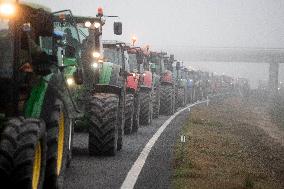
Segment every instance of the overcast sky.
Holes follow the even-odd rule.
[[[141,44],[146,43],[156,47],[177,46],[192,46],[243,47],[284,47],[284,0],[106,0],[62,0],[58,1],[48,0],[28,0],[26,1],[41,3],[49,7],[53,10],[70,9],[77,15],[94,16],[98,6],[103,7],[106,15],[118,15],[123,23],[124,29],[123,40],[130,40],[131,34],[136,34]],[[108,39],[112,37],[111,30],[112,19],[109,19],[105,36]]]
[[[118,15],[123,23],[123,36],[118,38],[113,36],[112,31],[112,24],[115,19],[108,19],[105,29],[104,39],[120,39],[130,43],[131,35],[137,35],[139,45],[149,44],[151,48],[157,50],[162,49],[169,50],[178,54],[179,50],[183,48],[198,47],[245,47],[284,48],[284,0],[107,0],[62,0],[58,1],[52,0],[26,0],[30,2],[40,3],[49,7],[54,11],[64,9],[71,9],[75,15],[96,16],[97,7],[102,6],[106,15]],[[262,70],[267,70],[267,66],[264,66]],[[231,71],[229,66],[227,72]]]

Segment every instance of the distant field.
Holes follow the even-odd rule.
[[[186,144],[182,146],[179,139],[176,144],[175,157],[173,164],[174,171],[173,174],[173,186],[178,189],[189,188],[207,189],[211,188],[222,189],[238,189],[255,188],[272,189],[284,188],[284,131],[272,122],[266,111],[262,107],[250,102],[245,102],[238,98],[231,98],[218,103],[212,104],[208,107],[204,107],[193,108],[188,121],[185,125],[182,132],[186,137]]]

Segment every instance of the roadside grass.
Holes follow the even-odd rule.
[[[242,122],[240,110],[240,99],[230,99],[229,101],[225,100],[224,103],[207,107],[201,107],[193,108],[190,117],[180,133],[186,137],[186,142],[182,144],[180,138],[176,141],[175,154],[173,162],[173,169],[172,184],[173,188],[180,189],[194,188],[203,189],[246,189],[259,188],[263,189],[268,188],[280,188],[279,184],[268,174],[266,170],[261,164],[257,164],[253,158],[243,142],[245,138],[233,132],[235,127],[241,127],[250,126],[246,122]],[[241,118],[236,120],[236,117]]]

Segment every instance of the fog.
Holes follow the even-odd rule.
[[[123,23],[123,36],[119,37],[113,35],[112,30],[112,24],[114,19],[107,19],[107,23],[105,27],[104,39],[116,39],[130,42],[131,36],[135,35],[138,39],[137,45],[150,45],[151,49],[158,50],[165,50],[175,54],[187,64],[199,68],[219,73],[223,73],[235,76],[248,77],[254,86],[259,79],[267,79],[268,75],[268,65],[262,64],[214,63],[215,62],[205,63],[188,62],[183,56],[179,56],[179,51],[187,49],[205,47],[232,47],[236,48],[240,47],[261,48],[284,48],[284,0],[185,0],[157,0],[153,1],[147,0],[125,0],[121,1],[67,0],[56,1],[44,0],[28,0],[28,2],[34,2],[42,4],[49,7],[54,11],[64,9],[71,9],[75,15],[95,16],[97,7],[102,6],[106,15],[118,15]],[[280,80],[284,80],[283,74],[280,74]],[[281,68],[280,73],[284,72]]]

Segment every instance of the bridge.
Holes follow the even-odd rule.
[[[195,62],[196,61],[200,61],[204,62],[208,61],[213,62],[234,62],[255,63],[265,63],[270,65],[269,70],[269,84],[271,92],[276,92],[278,87],[279,63],[284,63],[284,49],[278,48],[216,48],[189,48],[183,52],[183,58],[187,61]]]

